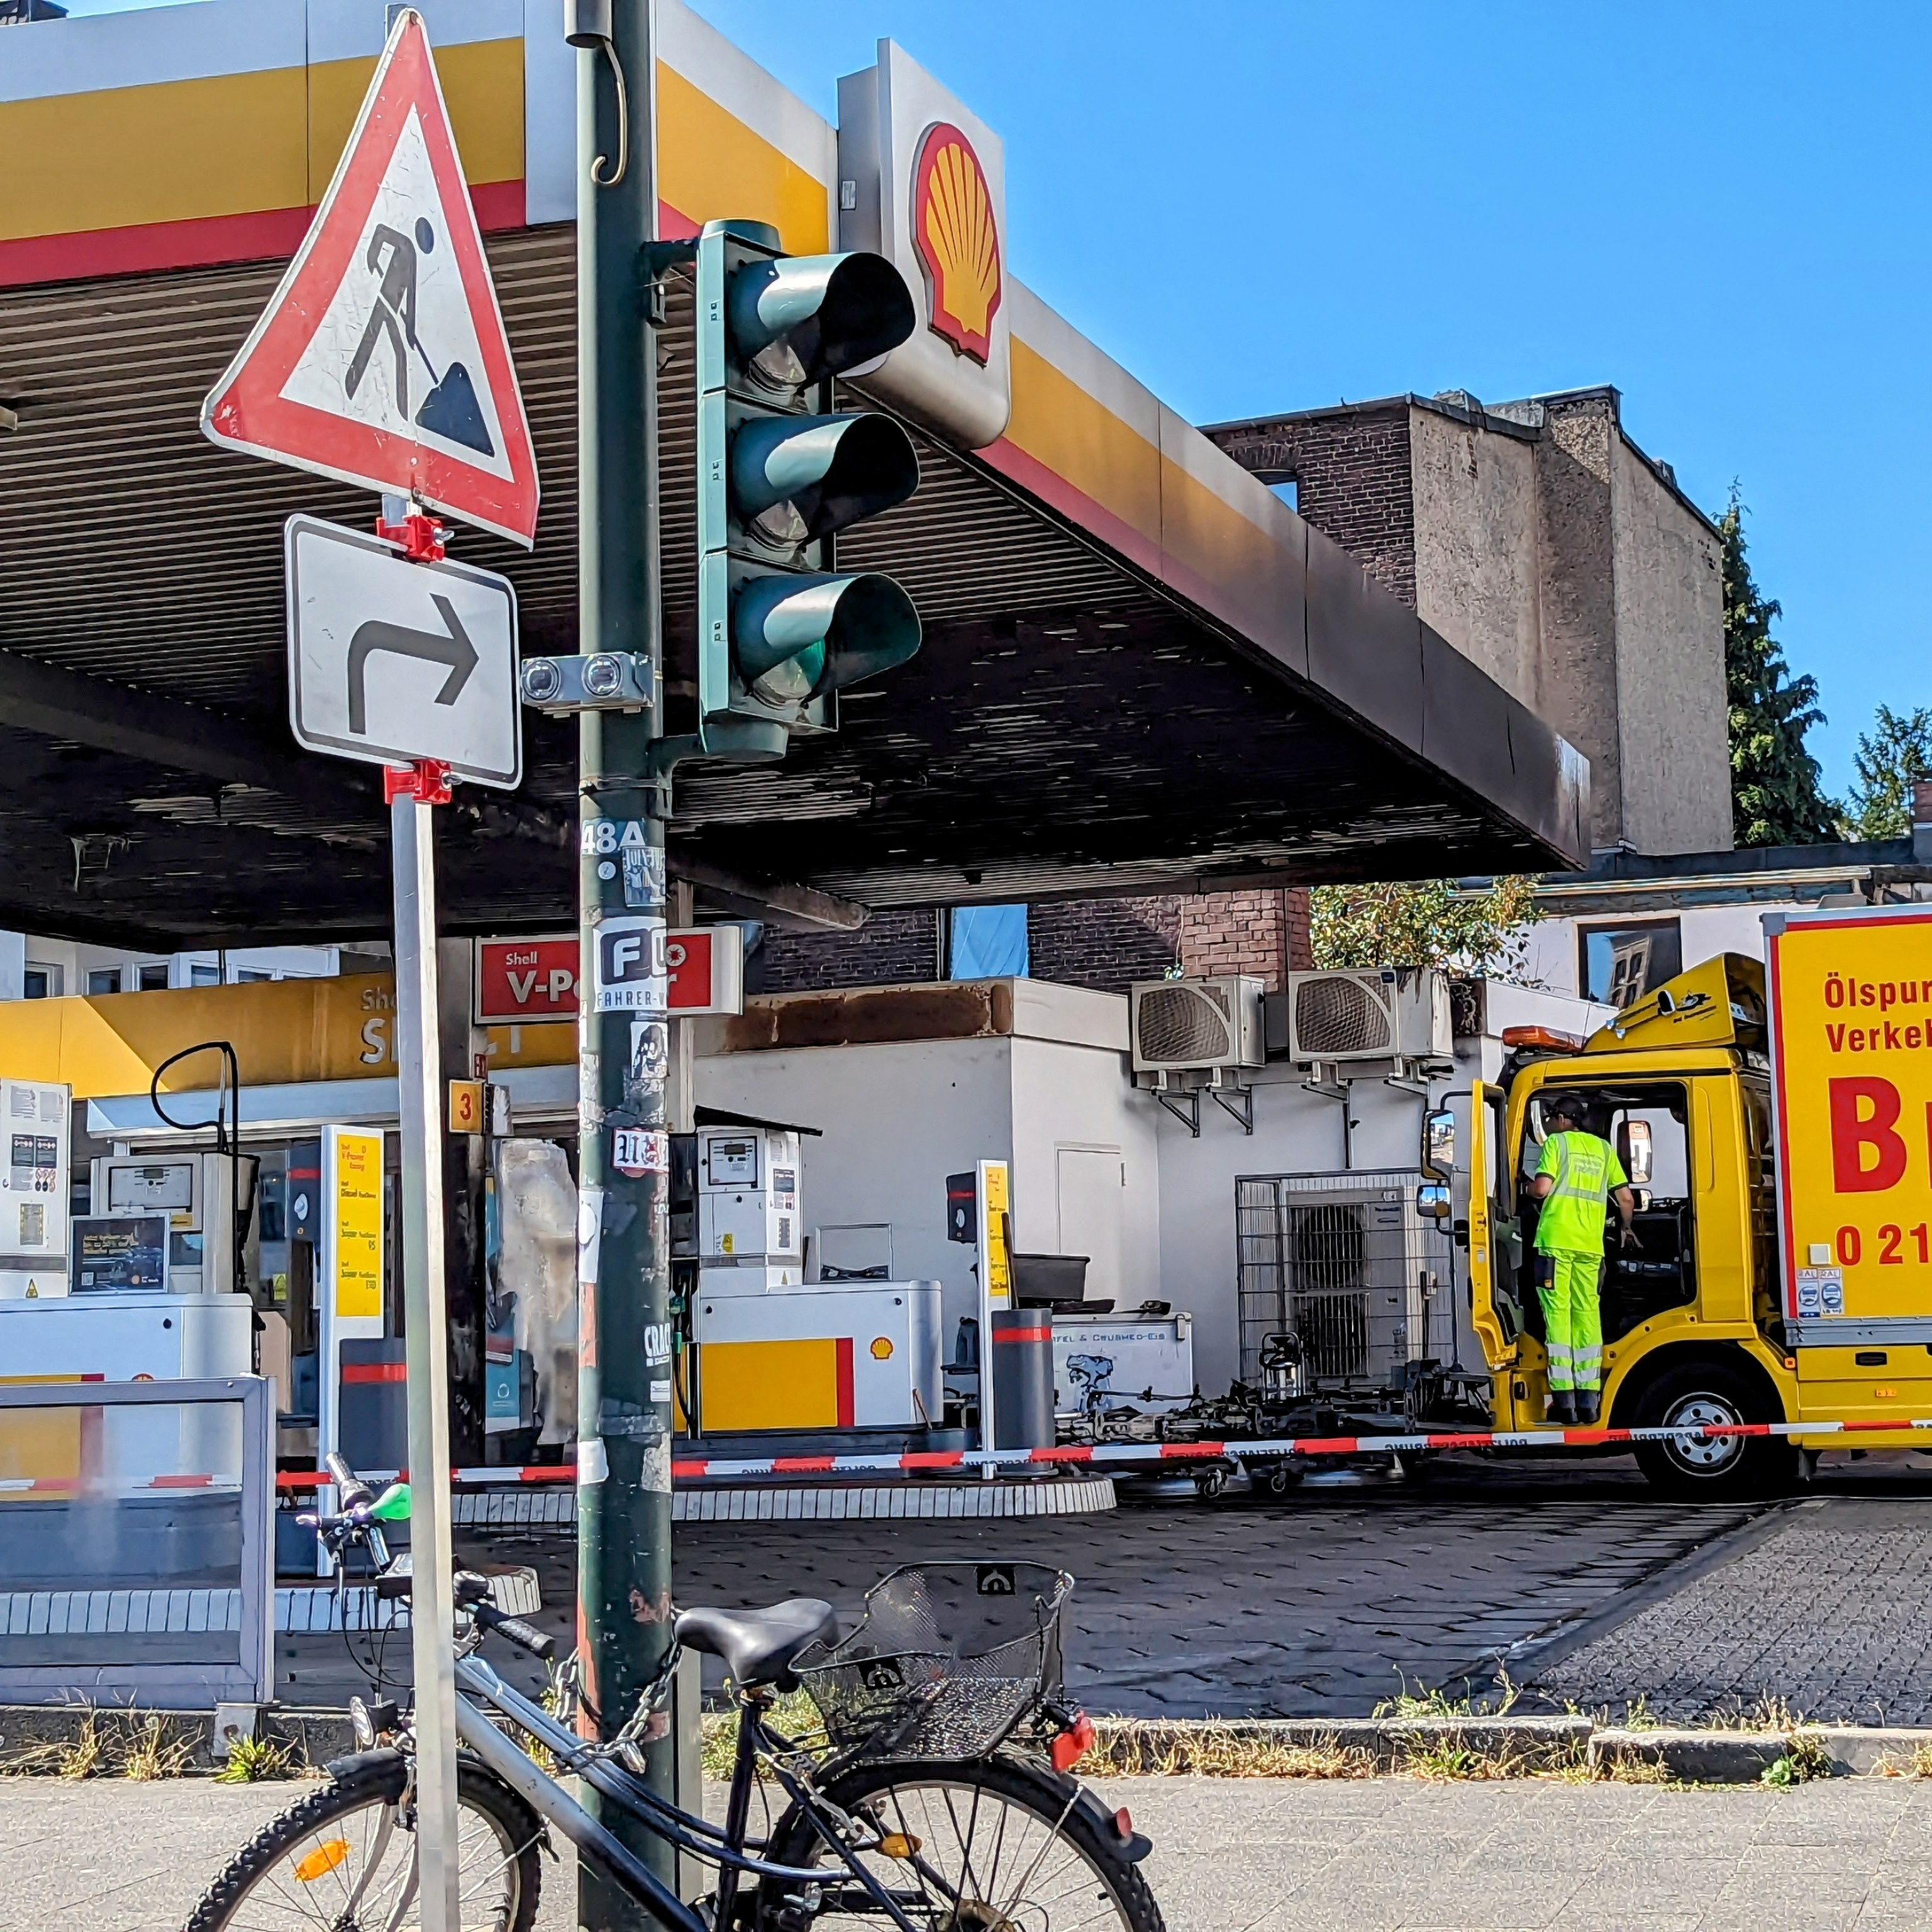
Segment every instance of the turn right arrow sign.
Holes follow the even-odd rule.
[[[439,760],[458,778],[514,789],[521,777],[521,723],[516,693],[517,610],[514,588],[503,576],[452,560],[416,563],[382,538],[299,514],[285,525],[292,725],[297,740],[310,750],[389,766]]]

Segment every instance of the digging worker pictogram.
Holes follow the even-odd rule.
[[[368,269],[382,277],[374,305],[344,380],[346,393],[355,395],[380,341],[386,334],[394,358],[394,388],[398,410],[406,419],[409,414],[409,349],[416,346],[418,242],[425,253],[434,245],[434,231],[427,220],[417,221],[417,241],[386,224],[378,224],[371,234],[365,258]]]
[[[1634,1198],[1615,1149],[1609,1142],[1586,1129],[1586,1108],[1575,1096],[1559,1094],[1546,1103],[1552,1130],[1544,1141],[1532,1192],[1540,1204],[1534,1237],[1538,1256],[1538,1295],[1544,1315],[1550,1396],[1548,1419],[1565,1423],[1597,1420],[1603,1377],[1600,1282],[1604,1261],[1606,1205],[1613,1199],[1622,1222],[1621,1240],[1632,1245]]]

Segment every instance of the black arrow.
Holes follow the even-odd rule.
[[[378,620],[370,620],[360,626],[352,637],[347,661],[349,729],[357,735],[366,734],[366,663],[370,656],[383,652],[448,666],[448,675],[434,700],[438,705],[452,705],[461,694],[479,661],[478,653],[447,598],[433,595],[432,602],[446,628],[446,636]]]

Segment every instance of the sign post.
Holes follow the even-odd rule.
[[[373,536],[298,515],[286,527],[291,728],[308,750],[382,765],[392,829],[403,1208],[403,1294],[412,1504],[412,1654],[415,1687],[417,1886],[423,1932],[457,1932],[460,1924],[446,1275],[432,807],[448,801],[452,778],[512,790],[522,778],[515,598],[506,579],[446,559],[436,509],[530,547],[539,499],[533,446],[486,259],[421,14],[401,7],[334,174],[304,240],[254,331],[202,406],[202,432],[219,444],[382,494]],[[354,1318],[381,1321],[380,1273],[373,1310],[358,1305]]]

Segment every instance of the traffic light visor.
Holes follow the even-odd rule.
[[[902,275],[883,256],[858,252],[748,262],[731,275],[727,301],[727,322],[736,352],[750,370],[769,387],[781,391],[823,380],[871,361],[908,340],[916,322],[913,300]]]
[[[917,612],[904,590],[890,578],[878,574],[795,575],[776,573],[750,578],[741,586],[732,605],[732,634],[739,668],[754,692],[771,704],[796,701],[843,688],[908,661],[918,650],[921,634]]]
[[[919,460],[909,435],[893,418],[874,412],[850,415],[754,418],[740,424],[730,442],[730,489],[735,507],[765,541],[788,548],[814,541],[908,500],[919,487]]]

